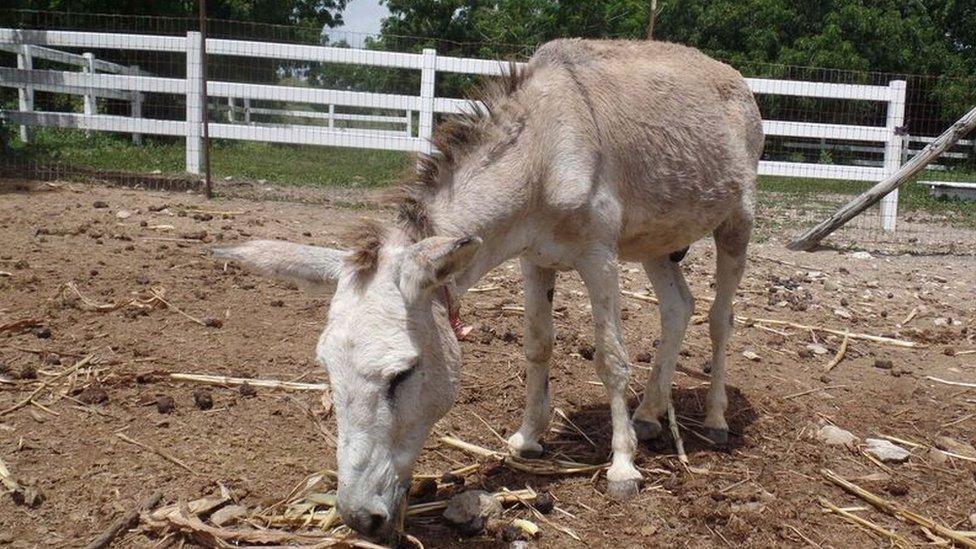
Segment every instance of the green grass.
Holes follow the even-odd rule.
[[[276,183],[338,187],[381,187],[393,183],[407,166],[409,155],[401,152],[328,147],[309,147],[238,141],[212,141],[211,166],[214,179],[222,179],[229,176],[238,180],[263,180]],[[134,146],[129,137],[95,132],[87,139],[82,131],[47,129],[35,132],[34,142],[27,146],[15,141],[8,163],[59,164],[94,170],[141,173],[158,172],[169,175],[184,174],[185,150],[182,139],[145,138],[142,146]]]
[[[212,146],[212,168],[215,179],[219,180],[229,176],[233,179],[316,186],[373,188],[387,186],[396,180],[408,166],[410,154],[397,152],[343,148],[283,145],[238,141],[215,141]],[[15,138],[7,163],[59,164],[94,170],[141,173],[183,174],[185,153],[182,139],[146,137],[143,146],[133,146],[129,135],[94,132],[88,138],[79,130],[37,129],[34,143],[26,147]],[[850,197],[870,188],[871,183],[763,176],[759,179],[760,205],[772,210],[790,208],[809,212],[815,210],[832,211]],[[976,202],[951,201],[932,198],[927,188],[912,182],[901,187],[899,202],[900,212],[920,211],[938,217],[940,221],[959,226],[976,227]],[[955,172],[925,172],[922,180],[946,179],[976,181],[976,173]]]

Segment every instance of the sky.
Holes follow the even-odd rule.
[[[343,13],[344,25],[335,29],[327,29],[326,32],[332,40],[345,40],[353,47],[361,47],[367,35],[379,34],[381,21],[389,13],[385,6],[380,5],[380,0],[350,0]]]

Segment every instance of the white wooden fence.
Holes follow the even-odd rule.
[[[18,68],[0,67],[0,85],[20,90],[19,110],[0,111],[9,122],[22,125],[22,136],[29,139],[28,126],[47,126],[141,134],[185,136],[187,173],[200,174],[202,160],[203,80],[200,64],[201,34],[192,31],[183,36],[167,36],[61,31],[19,30],[0,27],[0,48],[17,53]],[[210,123],[209,131],[212,138],[405,151],[429,152],[435,113],[457,113],[471,107],[466,99],[435,97],[434,86],[437,73],[499,75],[507,66],[499,61],[440,56],[431,48],[417,54],[238,40],[208,39],[207,55],[327,63],[341,63],[416,70],[422,72],[418,95],[371,93],[297,86],[208,81],[208,95],[227,105],[228,120]],[[766,120],[763,127],[768,136],[841,140],[883,145],[883,166],[823,164],[803,162],[761,161],[760,175],[876,182],[897,170],[903,158],[904,138],[895,130],[904,125],[906,81],[894,81],[886,86],[875,86],[764,79],[747,79],[754,93],[761,94],[883,102],[888,106],[885,126],[871,126]],[[186,54],[186,78],[155,77],[133,68],[100,61],[88,53],[79,56],[51,48],[175,52]],[[182,120],[147,119],[141,116],[142,95],[148,93],[185,95],[186,115]],[[35,111],[32,99],[34,89],[85,96],[84,113]],[[132,116],[98,114],[94,97],[122,98],[132,102]],[[881,217],[883,229],[894,231],[897,211],[897,189],[882,200]],[[270,101],[324,107],[329,111],[251,108],[250,101]],[[379,130],[336,126],[335,120],[401,124],[401,130]],[[83,72],[32,69],[32,57],[83,67]],[[337,114],[336,107],[392,110],[394,115]],[[252,120],[255,114],[280,116],[295,122],[262,123]],[[329,125],[300,123],[300,120],[324,117]],[[243,124],[235,117],[237,112],[244,112]],[[418,122],[414,131],[414,112]]]

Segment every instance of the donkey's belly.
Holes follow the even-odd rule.
[[[628,261],[642,261],[653,258],[660,257],[685,248],[713,231],[724,219],[720,216],[707,216],[703,218],[665,222],[645,223],[624,232],[618,243],[620,259]]]

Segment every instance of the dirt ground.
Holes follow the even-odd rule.
[[[0,506],[0,547],[82,547],[136,502],[158,489],[166,503],[196,499],[224,485],[246,506],[255,508],[284,498],[307,474],[334,467],[334,449],[319,429],[334,430],[316,393],[261,389],[247,397],[235,387],[212,387],[213,408],[199,410],[192,395],[203,385],[171,380],[169,373],[201,373],[321,383],[328,380],[312,359],[330,299],[209,260],[207,246],[259,237],[335,246],[340,225],[358,216],[387,217],[384,210],[350,206],[356,198],[311,190],[237,189],[209,203],[199,195],[56,183],[26,184],[0,181],[0,327],[0,410],[6,410],[91,353],[96,360],[38,392],[36,402],[0,416],[0,457],[17,480],[40,490],[46,499],[34,509],[3,496]],[[559,508],[542,522],[520,507],[507,516],[533,519],[543,528],[536,547],[889,546],[889,541],[822,509],[819,497],[887,528],[918,544],[930,543],[921,529],[872,508],[823,479],[824,467],[885,498],[956,530],[976,530],[976,463],[929,450],[942,436],[963,445],[976,443],[976,389],[932,381],[976,382],[976,295],[973,256],[862,256],[847,252],[790,253],[774,240],[751,247],[749,269],[738,295],[736,314],[913,341],[917,349],[851,338],[840,364],[824,373],[844,337],[772,324],[738,321],[729,355],[731,446],[718,450],[701,443],[692,431],[702,418],[707,378],[702,372],[710,352],[706,325],[696,316],[686,339],[674,391],[691,469],[681,466],[669,439],[639,452],[646,482],[637,499],[621,504],[606,499],[602,476],[541,477],[488,467],[466,482],[492,490],[528,487],[553,493]],[[523,399],[519,271],[514,261],[491,272],[462,306],[463,319],[475,329],[464,344],[463,387],[457,404],[435,429],[498,451],[505,448],[481,418],[504,437],[518,427]],[[605,395],[583,353],[593,338],[585,291],[576,275],[560,274],[555,298],[557,338],[552,370],[554,404],[588,435],[589,441],[557,417],[546,441],[550,454],[590,463],[604,462],[609,450],[609,413]],[[624,322],[633,371],[633,407],[646,379],[659,330],[655,304],[624,296]],[[461,538],[436,515],[409,520],[407,530],[429,547],[505,545],[489,537]],[[694,245],[683,263],[701,315],[711,294],[712,244],[704,241]],[[906,463],[875,464],[861,452],[864,438],[886,434],[915,444]],[[438,443],[432,435],[416,471],[437,474],[477,461],[473,456]],[[115,547],[180,546],[179,537],[162,538],[137,528],[123,533]],[[828,446],[815,437],[820,426],[831,422],[863,439],[854,446]],[[648,281],[636,265],[623,265],[623,285],[629,291],[647,293]],[[172,307],[98,307],[148,299],[155,288]],[[122,438],[119,434],[180,459],[190,471]],[[176,409],[161,415],[156,400],[171,396]],[[10,327],[23,319],[35,320],[34,326]]]

